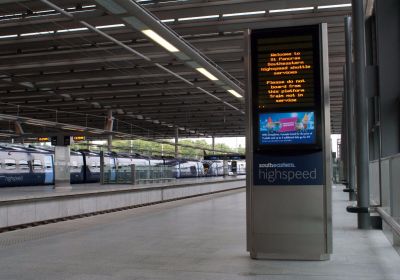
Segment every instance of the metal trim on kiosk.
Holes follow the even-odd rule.
[[[329,79],[327,24],[318,25],[298,26],[247,31],[246,40],[247,56],[245,60],[247,76],[246,113],[247,129],[246,133],[247,187],[246,195],[247,205],[247,248],[252,258],[314,260],[328,260],[332,250],[331,178],[330,163],[331,152],[330,134]]]

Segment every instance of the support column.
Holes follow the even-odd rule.
[[[54,151],[54,174],[55,188],[71,188],[70,179],[70,145],[64,145],[65,136],[61,135],[57,136],[57,137],[57,145]]]
[[[223,176],[225,177],[229,175],[229,169],[228,162],[225,158],[223,161]]]
[[[179,140],[179,129],[177,128],[175,128],[175,158],[178,158],[179,156],[179,148],[178,144]]]
[[[107,144],[107,148],[110,153],[112,150],[112,143],[113,137],[112,135],[108,135]]]
[[[215,136],[212,136],[212,154],[215,155]]]
[[[369,145],[368,122],[368,103],[367,94],[365,86],[366,56],[365,37],[365,25],[363,0],[352,0],[353,27],[355,71],[355,101],[356,137],[357,143],[356,147],[357,151],[356,156],[358,193],[357,202],[359,210],[367,210],[369,207]],[[371,227],[371,223],[369,213],[358,213],[358,229],[368,229]]]
[[[109,110],[108,113],[105,126],[105,130],[110,132],[110,134],[113,130],[113,118],[114,120],[112,113],[113,113],[112,110]],[[112,148],[112,138],[113,138],[111,134],[109,135],[108,136],[107,143],[108,151],[111,152]]]
[[[352,54],[353,50],[352,45],[352,17],[345,17],[345,38],[346,54],[345,77],[345,97],[344,101],[346,105],[345,109],[346,111],[346,115],[347,143],[346,141],[347,149],[347,186],[349,193],[349,201],[356,201],[356,195],[355,191],[356,187],[355,178],[356,174],[355,149],[356,149],[355,144],[356,142],[354,133],[355,129],[354,112],[354,102],[353,79],[353,58]]]
[[[340,151],[338,151],[340,154],[340,159],[337,157],[338,166],[340,167],[339,170],[339,181],[343,183],[343,184],[347,186],[348,184],[348,145],[347,128],[347,124],[346,120],[347,116],[346,106],[347,106],[345,98],[345,91],[343,91],[342,98],[343,102],[342,107],[342,117],[341,126],[342,124],[341,134]],[[346,70],[344,66],[343,69],[343,80],[345,81]]]

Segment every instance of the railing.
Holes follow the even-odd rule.
[[[104,165],[103,171],[101,175],[102,179],[102,184],[132,184],[157,183],[167,182],[175,180],[174,175],[174,171],[172,167],[168,166],[142,166],[134,165],[120,166],[117,168],[114,166]]]

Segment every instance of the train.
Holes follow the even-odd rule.
[[[0,145],[0,187],[36,186],[43,185],[54,185],[54,150],[49,147],[41,147],[17,145]],[[125,167],[134,164],[138,166],[169,166],[172,170],[172,177],[177,178],[189,178],[211,176],[223,176],[223,160],[207,160],[203,161],[188,159],[178,159],[171,157],[151,157],[138,154],[126,154],[120,153],[108,152],[104,154],[104,163],[108,166],[111,171],[116,171]],[[87,150],[71,150],[70,159],[70,180],[71,184],[83,184],[100,182],[100,153]],[[229,171],[232,175],[232,165],[236,165],[233,161],[229,161]],[[244,174],[243,169],[236,170],[236,174]],[[241,161],[241,165],[246,164]]]

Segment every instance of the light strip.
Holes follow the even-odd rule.
[[[11,35],[4,35],[0,36],[0,39],[11,38],[15,38],[19,36],[17,34],[13,34]]]
[[[282,9],[270,10],[269,13],[275,13],[288,12],[301,11],[312,10],[315,8],[313,7],[299,7],[301,8],[296,8]]]
[[[69,29],[57,30],[57,33],[74,32],[81,31],[86,31],[89,29],[87,28],[83,27],[85,28],[77,28]]]
[[[254,12],[249,12],[235,13],[227,14],[223,14],[223,17],[229,17],[242,16],[253,15],[264,14],[267,12],[265,11],[252,11]]]
[[[234,90],[231,89],[227,91],[236,97],[239,98],[243,98],[243,96],[239,94],[239,93]]]
[[[346,4],[345,4],[329,5],[319,6],[316,8],[320,9],[324,9],[339,8],[350,7],[353,5],[350,3]]]
[[[157,33],[150,29],[145,29],[147,30],[142,30],[143,35],[144,34],[151,39],[170,52],[174,53],[180,51],[174,46],[159,35]]]
[[[174,19],[163,19],[165,20],[161,20],[161,22],[166,23],[173,22],[176,20]]]
[[[199,67],[201,68],[196,68],[196,70],[205,76],[209,79],[213,81],[215,81],[220,80],[204,68]]]
[[[220,16],[218,15],[208,15],[206,16],[191,17],[179,18],[178,17],[178,21],[182,21],[199,20],[208,19],[217,18]]]
[[[125,24],[114,24],[112,25],[108,25],[94,26],[98,29],[102,29],[113,28],[121,27],[125,27]]]
[[[26,33],[20,34],[21,37],[31,36],[44,35],[52,34],[55,32],[53,31],[44,31],[40,32]]]

